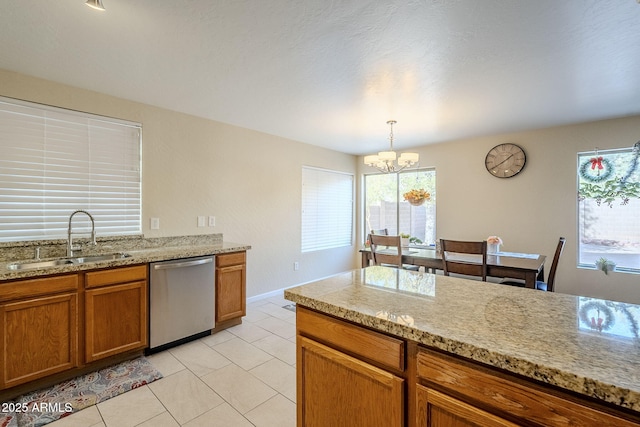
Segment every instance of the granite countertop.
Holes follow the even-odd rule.
[[[141,238],[129,239],[118,239],[101,242],[95,247],[88,246],[86,251],[78,256],[120,252],[128,253],[130,257],[114,260],[66,265],[37,269],[15,270],[8,269],[8,265],[14,262],[33,261],[33,257],[27,257],[24,253],[33,253],[33,244],[27,247],[15,247],[3,250],[7,253],[10,249],[15,256],[4,254],[4,260],[0,260],[0,282],[14,279],[31,278],[48,275],[95,269],[131,265],[168,260],[249,250],[252,246],[245,244],[228,242],[224,242],[221,235],[205,235],[203,236],[186,236],[148,239]],[[43,261],[60,257],[41,258]]]
[[[343,273],[319,281],[285,290],[285,298],[306,307],[492,366],[636,411],[640,411],[640,341],[637,336],[640,319],[640,306],[631,304],[533,290],[383,267],[372,266]]]

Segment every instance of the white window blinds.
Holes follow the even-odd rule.
[[[0,97],[0,229],[0,241],[15,241],[66,238],[69,214],[78,209],[88,210],[94,217],[97,235],[113,235],[136,234],[141,232],[141,125],[133,123]],[[74,228],[82,229],[85,215],[74,218]]]
[[[302,167],[302,234],[301,251],[306,252],[346,246],[352,245],[353,223],[353,175],[339,172],[307,167]]]

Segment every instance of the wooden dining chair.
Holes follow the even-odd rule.
[[[546,282],[540,281],[536,281],[536,289],[549,292],[554,292],[554,287],[555,277],[560,257],[563,251],[566,242],[566,238],[560,236]],[[505,285],[524,287],[526,283],[522,280],[508,278],[501,281],[500,284],[507,284]]]
[[[371,251],[374,265],[390,266],[418,271],[419,267],[418,266],[406,265],[402,263],[402,252],[401,239],[400,235],[396,236],[370,234],[369,239],[371,246]]]
[[[482,281],[487,281],[487,241],[458,241],[441,239],[440,242],[444,271],[444,275],[448,276],[452,273],[473,276],[481,277]],[[482,262],[475,262],[472,260],[464,259],[464,255],[479,255]]]

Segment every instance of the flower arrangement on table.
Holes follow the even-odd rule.
[[[503,242],[502,239],[498,236],[489,236],[487,239],[487,243],[490,244],[496,244],[500,245],[504,243]]]
[[[422,205],[425,201],[429,201],[431,197],[431,194],[423,189],[413,189],[403,194],[404,200],[408,201],[412,206],[418,206]]]
[[[500,248],[500,246],[503,242],[501,238],[498,236],[490,236],[486,239],[488,245],[487,252],[490,253],[495,253],[499,252]]]

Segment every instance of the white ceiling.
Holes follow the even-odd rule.
[[[449,140],[607,118],[640,114],[640,4],[635,0],[165,0],[102,0],[107,11],[99,12],[84,6],[84,0],[1,0],[0,5],[0,68],[14,71],[354,154],[364,154],[388,148],[388,119],[399,121],[394,128],[396,149]]]

